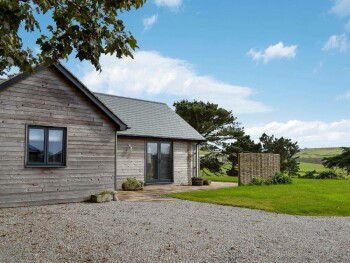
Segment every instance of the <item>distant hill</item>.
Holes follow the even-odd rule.
[[[334,156],[341,153],[341,148],[332,147],[330,148],[307,148],[303,149],[298,153],[299,161],[300,162],[313,163],[318,164],[322,164],[322,159],[325,157],[329,157]]]

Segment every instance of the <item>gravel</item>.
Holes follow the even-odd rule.
[[[0,209],[0,262],[350,262],[350,217],[306,217],[275,214],[262,211],[175,200],[164,202],[113,202],[102,204],[82,203],[6,209]]]

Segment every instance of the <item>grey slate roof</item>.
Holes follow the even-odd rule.
[[[127,130],[118,132],[119,135],[138,137],[151,137],[155,138],[178,139],[198,141],[203,141],[206,139],[201,135],[184,120],[171,109],[167,104],[163,103],[123,97],[98,93],[94,93],[97,98],[102,102],[116,115],[131,128]]]

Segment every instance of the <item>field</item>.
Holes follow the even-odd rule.
[[[299,161],[302,162],[320,164],[322,164],[322,159],[326,157],[329,157],[337,155],[341,153],[341,148],[306,148],[308,149],[303,149],[296,155],[299,157]]]
[[[300,170],[299,173],[300,175],[304,175],[306,171],[311,171],[316,170],[318,173],[327,170],[322,164],[322,159],[326,157],[330,157],[341,153],[341,148],[311,148],[309,149],[302,149],[300,153],[297,155],[301,158],[299,158],[300,166],[299,165]],[[343,172],[339,169],[336,169],[336,172],[341,173]]]
[[[215,204],[241,207],[264,210],[270,212],[281,213],[295,215],[318,216],[350,216],[350,180],[314,180],[293,178],[293,184],[289,185],[248,186],[227,188],[213,190],[209,190],[171,194],[171,197],[187,200]]]
[[[298,153],[297,157],[298,156],[301,158],[319,158],[330,157],[341,153],[341,149],[339,148],[305,148],[307,149],[303,149]]]
[[[315,169],[318,173],[320,172],[328,170],[321,164],[308,163],[304,162],[300,162],[299,169],[300,167],[299,173],[302,177],[306,172],[310,171],[314,171]]]

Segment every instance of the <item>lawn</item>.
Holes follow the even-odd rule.
[[[236,176],[217,176],[213,175],[211,176],[205,175],[201,175],[201,177],[212,181],[223,182],[236,182],[237,184],[238,180],[238,177]]]
[[[200,202],[249,208],[255,209],[259,209],[271,212],[295,215],[320,216],[350,216],[350,180],[315,180],[294,178],[291,185],[248,186],[189,192],[170,194],[170,197]]]
[[[200,176],[204,178],[212,181],[227,182],[238,182],[238,177],[236,176],[227,176],[227,175],[226,171],[231,169],[231,164],[226,163],[221,166],[221,171],[217,175],[212,173],[206,169],[200,171]]]

